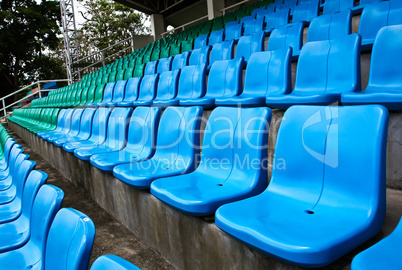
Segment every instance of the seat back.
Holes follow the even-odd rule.
[[[254,19],[248,20],[243,23],[244,31],[243,35],[250,35],[256,32],[264,31],[263,30],[264,22],[264,18],[257,18],[259,19]]]
[[[96,111],[96,109],[94,108],[86,108],[83,112],[81,117],[79,133],[77,136],[79,140],[86,140],[90,137],[91,133],[92,125],[93,118]]]
[[[94,224],[90,218],[84,214],[74,209],[68,208],[62,208],[56,215],[52,223],[47,237],[45,257],[45,269],[74,270],[87,270],[93,245],[95,234],[95,228]]]
[[[189,65],[197,65],[204,64],[208,65],[209,58],[209,54],[211,49],[211,46],[208,45],[201,48],[195,49],[191,52],[190,58],[189,61]]]
[[[104,142],[106,138],[106,133],[108,124],[108,120],[112,109],[108,108],[101,107],[96,110],[92,122],[91,131],[91,135],[89,139],[89,140],[93,142],[99,143],[99,144]]]
[[[73,137],[78,135],[78,134],[80,130],[80,126],[82,114],[84,109],[75,109],[73,115],[72,114],[71,124],[71,128],[69,133],[68,134],[68,135]]]
[[[7,139],[6,144],[5,142],[4,152],[4,156],[6,164],[9,165],[9,161],[10,155],[12,148],[16,143],[15,141],[11,139]]]
[[[61,132],[65,134],[66,134],[70,131],[71,127],[72,116],[75,110],[76,109],[67,109],[65,114],[64,116],[65,118],[63,130]]]
[[[341,11],[343,11],[347,9],[355,7],[354,6],[354,0],[326,0],[324,4],[323,13],[324,15],[334,13]]]
[[[104,143],[105,146],[114,149],[121,149],[126,143],[127,139],[128,123],[128,118],[132,115],[133,108],[129,107],[115,107],[112,111],[108,120],[106,139]]]
[[[157,73],[158,60],[154,61],[152,61],[147,63],[145,67],[144,75],[152,75]]]
[[[357,91],[361,91],[360,58],[360,51],[361,37],[357,34],[353,34],[343,38],[334,40],[312,42],[306,43],[303,47],[299,58],[296,77],[295,87],[292,94],[301,95],[310,95],[315,94],[320,95],[326,93],[340,94],[346,92]]]
[[[174,58],[172,64],[172,70],[182,69],[183,68],[189,64],[189,62],[190,52],[183,52],[185,53],[177,54]]]
[[[194,49],[197,49],[207,46],[208,42],[208,34],[205,35],[201,36],[200,36],[195,39],[194,44]]]
[[[133,76],[134,77],[140,77],[144,75],[145,64],[138,64],[140,65],[136,65],[134,69]]]
[[[138,99],[136,100],[143,101],[149,101],[154,99],[156,95],[156,89],[159,78],[159,74],[154,74],[152,75],[145,75],[142,79],[140,86]]]
[[[290,9],[288,8],[282,8],[280,10],[270,14],[265,15],[264,18],[264,19],[266,23],[266,29],[272,29],[277,28],[281,26],[283,26],[289,23],[290,13]]]
[[[119,257],[115,255],[105,255],[98,257],[94,262],[91,267],[90,270],[104,270],[108,269],[119,270],[141,270],[138,267]]]
[[[242,81],[243,69],[245,64],[242,57],[229,60],[216,61],[212,66],[209,74],[207,91],[205,97],[211,98],[230,97],[239,95],[242,89]]]
[[[105,104],[106,103],[112,101],[114,89],[116,84],[115,82],[111,83],[107,83],[105,89],[104,88],[103,98],[101,103]]]
[[[212,48],[210,55],[210,67],[215,61],[224,60],[229,60],[234,58],[234,44],[235,44],[234,40],[229,40],[231,41],[224,41],[219,43],[215,43]]]
[[[189,99],[198,98],[204,96],[206,92],[206,67],[205,63],[200,65],[187,66],[182,69],[181,74],[179,80],[177,99]]]
[[[21,169],[25,171],[21,177],[26,177],[24,187],[17,190],[17,195],[18,197],[22,195],[22,214],[29,219],[30,219],[33,206],[34,200],[40,188],[45,182],[48,177],[46,173],[36,170],[32,170],[34,166],[35,162],[29,160],[25,160],[21,165]]]
[[[169,58],[164,58],[160,59],[157,68],[157,73],[161,74],[162,73],[166,71],[168,71],[172,70],[172,65],[173,57],[167,57]]]
[[[124,74],[123,80],[127,80],[133,77],[134,68],[128,67],[130,68],[126,68]]]
[[[117,102],[115,103],[122,101],[124,98],[124,94],[126,85],[128,80],[120,80],[122,81],[117,81],[114,89],[113,94],[112,102]]]
[[[251,55],[252,54],[256,52],[259,52],[264,50],[264,44],[265,34],[262,30],[262,32],[253,33],[252,35],[246,36],[242,36],[239,40],[238,45],[237,43],[236,53],[235,57],[238,58],[243,57],[246,62],[247,62]]]
[[[32,205],[28,205],[28,209],[26,204],[24,207],[24,201],[22,198],[23,193],[26,188],[26,181],[29,175],[35,166],[36,162],[29,160],[28,161],[29,155],[23,154],[22,152],[17,158],[15,163],[13,177],[13,185],[15,185],[16,191],[15,196],[21,199],[22,199],[22,210],[25,216],[28,218],[30,217],[31,209]]]
[[[352,33],[352,14],[350,9],[345,10],[345,11],[333,14],[319,16],[312,21],[309,27],[307,39],[307,42],[336,39],[344,37]]]
[[[125,92],[123,101],[131,102],[136,100],[138,98],[138,94],[140,85],[142,78],[143,77],[132,77],[134,78],[130,78],[127,83],[125,88]]]
[[[120,81],[124,79],[124,74],[125,70],[119,70],[117,73],[116,77],[116,81]]]
[[[243,94],[263,96],[270,96],[288,94],[292,91],[291,74],[291,57],[292,51],[290,47],[279,49],[280,50],[260,52],[255,53],[251,56],[246,70]]]
[[[208,44],[209,45],[213,45],[217,43],[222,42],[224,38],[224,29],[219,30],[215,31],[214,31],[210,33]]]
[[[158,81],[157,95],[155,99],[156,100],[168,100],[173,99],[177,96],[179,78],[180,70],[177,70],[173,71],[169,71],[163,72],[160,76],[159,83]]]
[[[300,22],[301,23],[296,23],[291,25],[278,28],[274,29],[271,34],[269,38],[267,50],[275,50],[290,47],[293,49],[293,52],[297,52],[300,51],[303,44],[303,37],[304,23]]]
[[[369,82],[366,91],[391,92],[397,92],[402,93],[402,69],[395,64],[396,59],[402,59],[402,25],[397,25],[393,26],[389,26],[382,28],[378,33],[373,48],[370,69]]]
[[[94,103],[98,103],[102,102],[104,90],[106,86],[105,84],[101,84],[101,85],[96,86],[95,96],[93,102]]]
[[[243,24],[238,22],[239,21],[234,21],[226,24],[225,29],[225,38],[226,42],[228,40],[238,39],[242,36],[243,28]]]
[[[87,103],[92,103],[94,102],[95,94],[96,86],[92,86],[94,85],[90,86],[87,94]]]

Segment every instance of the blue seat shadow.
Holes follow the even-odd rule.
[[[125,91],[128,80],[119,80],[121,81],[117,81],[113,92],[113,97],[111,101],[106,103],[105,106],[111,106],[113,107],[117,105],[117,103],[122,102],[124,98]]]
[[[152,101],[154,100],[156,96],[157,86],[159,78],[159,74],[155,74],[151,75],[146,75],[142,78],[139,90],[138,99],[132,102],[132,106],[147,106],[152,105]]]
[[[159,61],[157,67],[157,73],[161,74],[162,73],[166,71],[170,71],[172,70],[172,66],[173,58],[171,55],[171,57],[159,59]]]
[[[209,74],[208,83],[208,87],[205,96],[197,98],[187,99],[180,99],[179,105],[184,106],[203,106],[205,110],[205,108],[211,108],[215,106],[215,98],[223,98],[236,96],[240,94],[242,86],[242,79],[244,62],[242,57],[229,60],[216,61],[212,66]]]
[[[399,223],[395,229],[391,234],[374,245],[355,256],[352,262],[351,267],[352,270],[384,269],[391,270],[395,270],[402,269],[402,262],[399,255],[401,251],[402,235],[402,218]]]
[[[210,69],[212,65],[215,61],[224,60],[229,60],[234,58],[234,50],[235,44],[234,40],[230,40],[232,41],[225,41],[218,43],[214,44],[210,53],[210,57],[208,69]]]
[[[292,60],[297,60],[303,45],[303,32],[305,25],[304,21],[290,25],[274,29],[271,34],[269,38],[267,50],[268,51],[276,50],[284,48],[291,47],[292,49]]]
[[[45,184],[39,189],[33,205],[30,223],[30,237],[28,242],[23,246],[17,249],[2,253],[0,253],[0,265],[5,269],[30,269],[39,270],[44,268],[44,264],[43,260],[46,249],[46,242],[50,227],[55,215],[60,208],[64,195],[62,190],[54,186]]]
[[[244,87],[242,94],[241,95],[227,98],[217,98],[215,101],[216,106],[240,106],[245,107],[264,106],[266,97],[269,96],[280,96],[290,93],[292,89],[291,76],[291,61],[292,49],[289,47],[283,49],[272,51],[267,51],[254,53],[250,58],[246,71]]]
[[[125,89],[124,99],[120,102],[117,103],[116,106],[123,107],[125,107],[132,106],[133,102],[137,100],[138,96],[138,94],[142,78],[143,77],[133,77],[135,78],[130,78],[127,83]]]
[[[120,180],[133,187],[139,189],[149,189],[152,181],[158,178],[166,177],[188,173],[193,171],[198,164],[197,159],[199,152],[199,137],[200,119],[202,115],[202,107],[168,107],[163,113],[159,123],[156,150],[154,156],[149,160],[119,165],[113,168],[113,175]]]
[[[75,149],[73,154],[80,159],[85,161],[89,161],[91,156],[95,154],[121,150],[125,146],[127,138],[127,131],[128,127],[127,124],[128,120],[132,113],[133,108],[115,107],[117,108],[113,109],[108,119],[106,135],[106,139],[100,144],[89,145]]]
[[[121,258],[115,255],[105,255],[98,257],[94,262],[90,269],[91,270],[103,270],[107,269],[120,270],[140,270],[140,268]]]
[[[268,188],[261,194],[252,198],[222,206],[216,211],[215,224],[224,231],[253,248],[280,260],[303,267],[322,267],[328,265],[375,235],[381,229],[385,216],[385,160],[389,113],[383,106],[370,106],[354,107],[293,106],[286,111],[278,132],[273,163],[274,167]]]
[[[235,57],[238,58],[243,57],[246,62],[248,62],[248,60],[253,53],[263,51],[264,49],[264,44],[265,34],[262,30],[262,32],[253,33],[252,35],[246,36],[242,36],[239,40],[237,45]]]
[[[183,52],[183,53],[176,55],[173,60],[172,65],[172,70],[182,69],[183,68],[189,64],[190,52]]]
[[[336,102],[340,102],[341,94],[351,92],[361,91],[360,54],[360,47],[361,37],[357,34],[353,34],[344,38],[333,40],[310,42],[306,43],[303,47],[299,58],[296,77],[295,88],[291,94],[280,96],[269,96],[266,100],[267,105],[273,108],[282,109],[286,109],[293,105],[328,105]]]
[[[203,142],[201,160],[199,166],[194,172],[184,175],[155,180],[151,185],[151,193],[166,204],[184,213],[197,216],[204,216],[214,214],[218,206],[259,194],[266,188],[268,181],[267,168],[264,164],[267,160],[267,153],[268,131],[272,113],[270,109],[265,107],[255,108],[241,108],[218,107],[211,114],[206,125]],[[251,160],[257,164],[257,166],[251,166]]]
[[[168,71],[161,74],[160,77],[158,84],[156,98],[152,101],[152,105],[157,106],[165,106],[163,103],[164,102],[172,100],[177,97],[180,70],[176,70],[174,71]],[[159,104],[161,100],[163,104]]]
[[[189,60],[189,65],[197,65],[204,64],[208,65],[209,61],[209,56],[212,46],[208,46],[210,45],[196,49],[192,50],[191,53]]]
[[[348,105],[363,104],[380,104],[386,107],[390,110],[402,110],[402,70],[395,63],[396,59],[401,59],[402,55],[402,25],[383,27],[378,33],[376,40],[375,40],[371,58],[369,81],[366,88],[363,92],[349,93],[342,94],[341,99],[342,104]]]
[[[92,155],[89,162],[94,166],[104,171],[111,172],[116,165],[149,159],[155,153],[156,137],[161,112],[161,108],[155,107],[137,107],[133,112],[129,122],[127,140],[127,144],[122,150]]]
[[[44,256],[45,269],[72,270],[87,270],[94,241],[95,233],[95,226],[91,219],[86,215],[74,209],[68,208],[62,208],[56,215],[52,223],[47,237],[45,257]]]

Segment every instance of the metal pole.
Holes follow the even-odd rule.
[[[6,113],[7,115],[6,110],[5,101],[3,98],[2,102],[3,108],[4,117],[6,117]]]
[[[38,88],[39,98],[43,97],[41,95],[41,93],[40,82],[38,80]]]

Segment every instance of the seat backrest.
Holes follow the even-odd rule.
[[[271,34],[269,38],[267,50],[275,50],[288,47],[292,48],[294,52],[300,51],[303,44],[303,37],[304,23],[301,22],[278,28],[274,29]]]
[[[388,112],[384,107],[377,105],[367,105],[363,106],[336,107],[308,106],[293,106],[286,111],[278,132],[273,163],[283,165],[274,169],[267,191],[273,193],[289,196],[298,201],[298,205],[311,214],[320,210],[320,205],[330,205],[336,207],[356,208],[358,206],[364,209],[372,215],[382,215],[382,221],[385,213],[385,161],[388,124]],[[300,174],[301,169],[308,173]],[[286,169],[282,168],[286,160]],[[361,134],[368,134],[362,138]]]
[[[96,109],[94,108],[86,108],[83,112],[81,118],[80,124],[79,133],[77,136],[79,139],[84,140],[88,139],[89,138],[91,134],[91,130],[92,122]]]
[[[205,35],[201,36],[200,36],[195,39],[194,45],[194,49],[197,49],[207,46],[208,42],[208,34]]]
[[[143,77],[132,77],[134,78],[130,78],[127,83],[125,88],[125,92],[123,101],[131,102],[136,100],[138,98],[138,94],[140,85],[142,78]]]
[[[24,152],[24,150],[20,148],[22,146],[15,143],[10,152],[9,161],[9,175],[13,176],[14,178],[15,174],[15,168],[17,163],[16,162],[17,159],[20,154]]]
[[[366,90],[384,92],[390,91],[402,93],[402,69],[395,64],[396,59],[402,59],[402,25],[391,26],[383,27],[378,33],[373,47],[371,59],[369,80],[368,85]]]
[[[157,95],[155,99],[156,100],[168,100],[173,99],[177,96],[179,78],[180,70],[176,70],[174,71],[169,71],[163,72],[160,76],[157,89]]]
[[[235,44],[234,40],[229,40],[231,41],[224,41],[219,43],[215,43],[212,48],[210,55],[210,67],[215,61],[224,60],[229,60],[234,58],[234,44]]]
[[[162,73],[166,71],[168,71],[172,70],[172,65],[173,57],[167,57],[169,58],[164,58],[160,59],[157,68],[157,73],[161,74]]]
[[[61,132],[66,134],[70,131],[71,127],[72,116],[75,110],[76,109],[67,109],[67,110],[64,116],[65,119],[64,124],[63,130]]]
[[[222,42],[224,38],[224,29],[219,30],[215,31],[214,31],[210,33],[208,44],[209,45],[213,45],[217,43]]]
[[[245,22],[252,20],[253,20],[257,17],[254,15],[248,15],[250,16],[245,16],[241,18],[240,23],[243,23],[243,26]]]
[[[264,19],[266,23],[266,29],[272,29],[277,28],[281,26],[283,26],[289,23],[290,13],[290,9],[288,8],[283,8],[273,13],[268,14],[264,16]]]
[[[104,145],[110,148],[115,149],[121,149],[126,144],[127,138],[128,125],[127,125],[129,117],[131,116],[133,109],[132,107],[115,107],[112,111],[108,120],[106,139]]]
[[[206,92],[206,71],[207,69],[205,63],[200,65],[187,66],[182,69],[179,80],[179,85],[177,99],[189,99],[198,98],[204,96]]]
[[[105,88],[104,91],[103,96],[102,103],[104,103],[112,101],[114,89],[116,85],[115,81],[114,83],[108,83]]]
[[[67,134],[70,136],[77,136],[80,130],[81,119],[83,111],[83,109],[75,109],[73,115],[72,114],[71,124],[71,128],[69,133]]]
[[[243,23],[244,31],[243,35],[250,35],[256,32],[264,31],[263,30],[264,22],[264,18],[260,18],[256,19],[248,20]]]
[[[78,90],[76,94],[75,103],[72,105],[75,107],[80,105],[81,103],[81,98],[83,90],[83,88],[82,88],[78,89]]]
[[[312,20],[308,30],[307,42],[336,39],[344,37],[351,34],[352,30],[352,18],[351,9],[345,10],[345,11],[333,14],[326,15],[322,15]]]
[[[292,91],[291,74],[291,61],[292,51],[290,47],[279,49],[280,50],[260,52],[255,53],[251,56],[247,66],[243,93],[246,94],[262,96],[270,96],[287,94]]]
[[[119,102],[123,100],[124,98],[124,93],[126,85],[128,80],[120,80],[122,81],[117,81],[115,86],[114,89],[112,101],[115,102]]]
[[[12,139],[8,139],[5,144],[4,150],[4,154],[5,162],[6,162],[8,166],[9,164],[9,159],[12,147],[17,143],[13,140]]]
[[[95,228],[94,224],[90,218],[84,214],[74,209],[68,208],[62,208],[57,213],[51,225],[47,238],[45,257],[45,269],[74,270],[87,270],[93,245],[95,234]]]
[[[268,7],[267,9],[258,11],[256,15],[256,18],[262,18],[267,17],[272,15],[273,12],[274,14],[275,7],[274,9],[275,4],[274,6],[273,4],[271,8],[271,4],[269,9]]]
[[[211,48],[212,47],[208,45],[201,48],[195,49],[191,52],[190,58],[189,61],[189,65],[197,65],[204,64],[208,65],[209,55]]]
[[[266,7],[265,5],[259,8],[255,8],[252,12],[252,15],[256,16],[257,14],[258,13],[264,10],[266,10],[267,5]]]
[[[172,65],[172,70],[174,70],[181,69],[189,64],[189,62],[190,52],[184,52],[180,54],[178,54],[176,55],[173,60]]]
[[[354,4],[354,0],[326,0],[324,4],[323,13],[324,15],[346,10],[346,9],[353,8]]]
[[[241,91],[242,87],[242,80],[243,70],[245,63],[242,57],[229,60],[216,61],[212,66],[209,74],[207,90],[205,97],[212,98],[227,97],[231,97],[239,95]]]
[[[149,75],[156,74],[157,72],[157,70],[158,60],[154,61],[152,61],[147,63],[145,67],[144,75]]]
[[[239,40],[239,41],[237,45],[235,57],[238,58],[243,57],[246,62],[247,62],[251,55],[256,52],[263,51],[264,47],[265,32],[261,31],[248,36],[242,36]]]
[[[133,77],[134,68],[128,67],[130,68],[126,68],[124,72],[124,75],[123,80],[127,80]]]
[[[234,21],[226,24],[225,29],[225,40],[229,40],[238,39],[242,36],[243,28],[243,24],[238,22],[239,21]]]
[[[119,81],[124,79],[124,74],[125,70],[119,70],[117,73],[116,77],[116,81]]]
[[[22,164],[20,168],[26,172],[20,177],[26,177],[24,186],[17,190],[17,196],[22,196],[22,214],[29,219],[30,219],[34,201],[36,195],[41,186],[43,185],[48,177],[46,173],[36,170],[32,170],[34,166],[35,162],[29,160],[25,160]]]
[[[174,165],[176,169],[195,169],[196,163],[196,155],[199,154],[200,147],[199,143],[200,137],[198,131],[200,127],[201,118],[203,109],[199,106],[187,107],[175,107],[171,106],[164,111],[160,120],[159,125],[157,139],[157,148],[154,156],[160,160],[166,159],[170,161],[170,164]]]
[[[119,270],[140,270],[140,268],[121,258],[115,255],[105,255],[98,257],[94,262],[91,267],[90,270],[104,270],[108,269]]]
[[[59,188],[48,184],[44,184],[39,190],[36,196],[34,201],[31,215],[30,226],[31,234],[29,242],[37,247],[41,252],[41,259],[45,258],[45,255],[47,238],[51,224],[56,214],[60,208],[62,201],[64,197],[64,192]]]
[[[159,74],[154,74],[152,75],[145,75],[142,79],[139,91],[139,95],[137,100],[145,101],[149,101],[154,99],[156,96],[157,85],[159,78]]]
[[[24,154],[22,153],[18,155],[18,156],[15,163],[13,177],[13,185],[14,185],[16,189],[16,194],[15,192],[16,197],[22,199],[22,210],[25,216],[28,218],[30,217],[31,209],[32,205],[28,205],[29,209],[25,207],[24,209],[24,201],[22,198],[23,193],[25,189],[26,183],[28,176],[36,165],[36,162],[29,160],[28,161],[29,155]]]
[[[340,94],[346,92],[357,91],[361,91],[360,58],[360,51],[361,37],[357,34],[353,34],[343,38],[332,40],[312,42],[306,43],[303,47],[299,58],[296,77],[295,87],[292,94],[302,95],[321,94],[327,93]]]
[[[103,84],[96,86],[96,88],[95,95],[93,103],[97,103],[102,102],[104,90],[106,86],[105,84]]]
[[[138,64],[140,65],[136,65],[134,69],[133,76],[134,77],[140,77],[144,75],[145,64]]]
[[[212,173],[218,178],[229,180],[239,181],[239,187],[243,185],[257,189],[261,192],[267,186],[267,168],[260,165],[266,163],[267,152],[268,131],[272,114],[271,109],[265,107],[251,108],[218,107],[212,111],[206,124],[202,146],[202,150],[201,161],[196,171]],[[247,160],[251,160],[258,161],[258,168],[246,165]],[[226,164],[217,169],[210,162],[211,158],[218,162],[216,164]]]
[[[128,130],[128,136],[126,148],[128,152],[137,154],[133,157],[136,160],[143,160],[153,156],[156,146],[156,141],[158,128],[161,112],[162,111],[161,107],[136,107],[130,119]]]
[[[111,110],[110,108],[101,107],[96,110],[92,122],[91,131],[91,135],[89,139],[89,140],[93,142],[100,143],[99,144],[104,142],[106,138],[107,125]]]

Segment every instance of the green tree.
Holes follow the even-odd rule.
[[[79,32],[79,42],[82,56],[86,56],[115,44],[120,41],[131,37],[134,35],[149,34],[150,30],[148,27],[144,26],[144,22],[149,18],[145,15],[128,7],[110,0],[94,0],[90,1],[84,0],[79,0],[87,10],[82,15],[85,20]],[[109,53],[111,54],[115,52],[121,50],[123,46],[118,46]]]
[[[36,0],[2,0],[0,3],[0,78],[1,96],[4,96],[17,90],[22,86],[33,82],[37,80],[47,79],[66,78],[66,73],[60,58],[55,57],[53,51],[57,49],[60,45],[60,11],[59,2],[42,0],[39,4]]]

